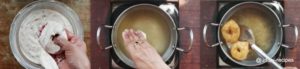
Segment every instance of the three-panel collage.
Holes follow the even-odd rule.
[[[300,0],[0,0],[0,69],[296,69],[300,68],[300,48],[298,27],[300,26]]]

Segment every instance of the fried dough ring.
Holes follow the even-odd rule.
[[[237,21],[235,21],[232,19],[230,19],[230,20],[226,22],[224,26],[221,28],[221,32],[224,39],[227,43],[233,43],[237,42],[240,36],[240,28],[236,22]]]
[[[230,51],[232,57],[237,60],[242,61],[240,60],[245,60],[246,59],[249,52],[249,42],[243,41],[239,41],[237,42],[232,44]]]

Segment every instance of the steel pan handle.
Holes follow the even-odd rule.
[[[295,37],[295,41],[293,45],[294,46],[290,46],[285,44],[280,45],[286,48],[295,48],[293,47],[297,44],[298,38],[298,27],[296,25],[292,24],[285,24],[287,25],[282,25],[283,28],[290,27],[292,27],[294,31]]]
[[[208,41],[207,36],[206,38],[208,26],[211,25],[209,26],[214,26],[218,27],[220,25],[216,23],[208,23],[207,25],[206,23],[203,29],[203,38],[206,45],[206,46],[210,47],[214,47],[219,45],[223,43],[221,43],[209,44]]]
[[[189,34],[190,38],[189,47],[188,49],[178,48],[177,46],[176,50],[186,53],[190,52],[192,48],[194,40],[194,34],[192,29],[187,27],[182,27],[184,28],[178,28],[176,29],[180,31],[181,30],[189,30]]]
[[[97,30],[96,35],[97,44],[100,46],[101,46],[100,43],[100,39],[101,35],[100,37],[101,33],[101,31],[102,29],[100,25]],[[108,46],[104,48],[104,50],[108,50],[108,49],[112,48],[112,46]],[[106,28],[112,28],[112,26],[106,25],[103,26]]]

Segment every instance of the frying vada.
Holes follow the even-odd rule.
[[[231,56],[235,59],[241,61],[241,60],[245,60],[246,59],[249,52],[249,42],[243,41],[239,41],[237,42],[232,44],[231,46],[232,46],[230,50]]]
[[[238,24],[232,19],[231,19],[227,21],[221,29],[221,32],[224,39],[227,43],[233,43],[237,42],[240,36],[240,28]]]

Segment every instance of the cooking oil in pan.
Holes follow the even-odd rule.
[[[271,48],[272,47],[274,43],[274,39],[276,34],[275,30],[276,24],[273,24],[271,20],[269,19],[268,19],[267,15],[260,11],[255,9],[243,9],[245,10],[237,11],[231,18],[235,20],[238,24],[243,25],[251,29],[253,32],[255,39],[255,43],[266,53],[268,53]],[[250,51],[248,55],[246,60],[254,60],[258,57],[254,50],[250,50]]]
[[[120,24],[119,22],[118,28],[115,35],[113,36],[116,36],[117,44],[118,44],[117,47],[128,57],[129,54],[128,53],[126,50],[123,42],[122,33],[125,29],[131,28],[135,30],[140,30],[144,32],[147,36],[147,39],[150,44],[157,50],[160,55],[164,55],[163,54],[167,49],[170,45],[171,38],[170,29],[170,25],[167,23],[171,22],[167,20],[162,14],[157,12],[157,10],[145,9],[141,9],[137,10],[134,10],[127,13],[129,14],[125,14],[123,18],[120,19]]]

